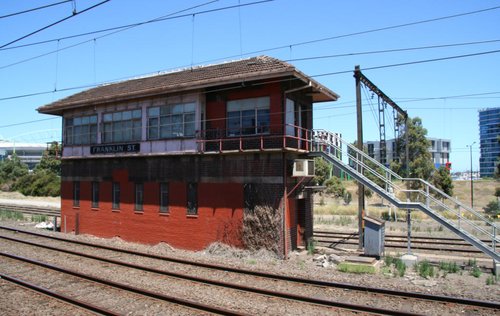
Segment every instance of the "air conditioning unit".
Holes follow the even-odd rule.
[[[293,162],[292,177],[313,177],[315,174],[315,167],[314,160],[302,159],[295,159]]]

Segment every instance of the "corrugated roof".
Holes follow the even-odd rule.
[[[268,56],[260,56],[247,59],[206,66],[200,66],[179,71],[104,85],[86,90],[36,109],[42,113],[59,114],[62,110],[66,109],[126,100],[165,93],[198,89],[236,82],[292,76],[310,84],[314,92],[321,94],[317,101],[337,100],[338,96],[332,91],[303,74],[290,64]]]

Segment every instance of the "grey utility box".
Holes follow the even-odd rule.
[[[385,227],[385,221],[375,218],[369,216],[365,216],[364,219],[365,224],[364,237],[364,254],[367,256],[373,256],[379,258],[384,254]]]

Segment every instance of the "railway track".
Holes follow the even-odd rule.
[[[482,257],[486,257],[480,250],[476,249],[471,245],[461,239],[456,238],[434,237],[412,236],[411,239],[411,248],[415,250],[421,250],[440,253],[445,252],[467,254],[474,254],[474,256]],[[313,237],[315,241],[321,245],[333,248],[340,246],[348,246],[353,245],[357,246],[359,241],[359,234],[356,232],[349,233],[326,231],[315,231]],[[386,234],[385,237],[384,248],[401,249],[407,249],[407,236],[403,235],[396,235]]]
[[[44,206],[21,205],[17,204],[12,204],[0,203],[0,210],[5,210],[19,212],[25,214],[38,215],[57,216],[61,216],[61,213],[59,208],[52,208]]]
[[[126,269],[132,269],[170,278],[174,278],[218,288],[235,290],[255,299],[256,295],[260,297],[257,301],[265,297],[272,297],[276,300],[280,300],[283,304],[292,306],[298,302],[303,309],[303,303],[310,304],[308,308],[313,310],[318,309],[319,314],[337,312],[342,309],[341,315],[351,311],[368,313],[401,315],[420,314],[424,311],[432,311],[443,316],[450,312],[450,304],[455,307],[456,311],[486,309],[486,314],[493,309],[500,309],[500,303],[461,299],[442,296],[433,296],[420,293],[408,293],[391,290],[357,286],[355,285],[313,280],[253,271],[218,265],[190,261],[171,257],[155,255],[105,246],[18,230],[5,227],[0,227],[7,234],[2,234],[1,238],[5,241],[13,243],[13,248],[18,248],[20,244],[30,247],[42,248],[52,253],[57,252],[87,260],[91,260]],[[143,265],[132,263],[131,256],[135,258],[147,259],[149,264]],[[243,311],[251,314],[263,312],[251,309]],[[358,296],[358,303],[345,303]],[[395,309],[386,309],[391,305]],[[21,235],[27,238],[18,239]],[[155,266],[163,266],[161,270]],[[165,265],[170,269],[165,271]],[[108,255],[101,255],[104,251]],[[302,295],[307,292],[311,295]],[[79,251],[75,250],[77,244]],[[380,299],[381,294],[385,299]],[[224,281],[229,279],[233,282]]]

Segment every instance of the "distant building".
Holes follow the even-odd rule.
[[[431,144],[429,150],[431,154],[434,165],[437,169],[441,166],[445,166],[445,164],[449,162],[449,160],[451,149],[451,141],[448,139],[430,138],[429,136],[428,139]],[[396,139],[386,140],[386,157],[385,161],[388,164],[394,160],[398,160],[398,154],[396,148]],[[364,144],[367,149],[370,156],[378,161],[381,161],[380,152],[380,141],[368,141],[364,143]]]
[[[500,134],[500,107],[495,108],[490,108],[479,111],[480,148],[480,159],[479,161],[481,177],[493,177],[497,160],[500,155],[500,144],[498,138]]]
[[[46,144],[28,143],[20,143],[0,140],[0,161],[8,159],[15,153],[20,159],[23,163],[27,165],[30,170],[34,169],[34,168],[41,160],[44,151],[46,150],[47,146]]]

